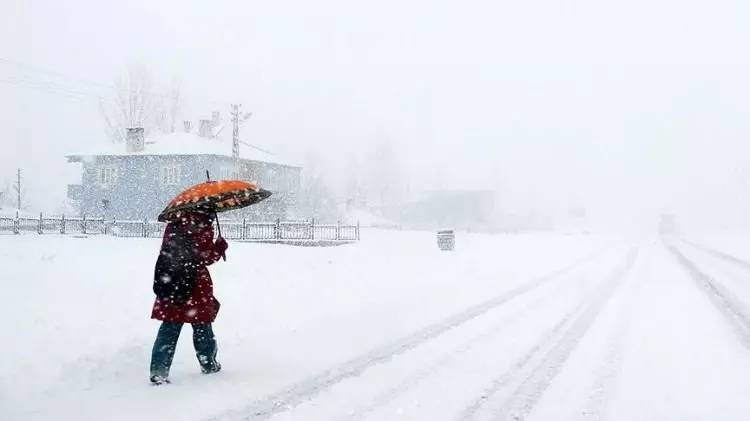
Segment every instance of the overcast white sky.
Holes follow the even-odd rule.
[[[745,1],[547,0],[503,1],[280,1],[202,2],[168,1],[10,1],[6,1],[0,19],[0,60],[0,85],[0,122],[3,126],[0,181],[11,178],[17,165],[27,169],[38,206],[51,207],[65,196],[64,183],[57,175],[66,169],[63,154],[106,141],[94,99],[77,98],[55,86],[36,86],[27,80],[36,74],[19,63],[109,85],[131,62],[145,63],[159,78],[180,77],[191,100],[189,112],[227,111],[229,102],[240,101],[254,116],[244,129],[245,137],[268,148],[303,157],[313,148],[328,156],[322,166],[334,177],[349,155],[364,152],[377,138],[388,137],[400,151],[410,185],[427,188],[442,185],[498,188],[507,207],[564,207],[575,201],[598,213],[617,213],[621,217],[652,213],[667,209],[719,215],[749,211],[740,175],[750,165],[748,139],[750,132],[750,58],[746,47],[750,36],[750,3]]]

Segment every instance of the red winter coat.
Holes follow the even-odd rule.
[[[218,312],[219,302],[213,297],[213,283],[207,267],[222,258],[223,248],[213,241],[214,233],[212,225],[208,224],[198,224],[196,229],[190,229],[190,236],[199,254],[201,261],[197,268],[195,283],[189,299],[183,304],[176,304],[164,299],[156,298],[152,311],[151,318],[167,322],[207,324],[214,321]],[[171,222],[166,228],[161,250],[164,250],[165,244],[174,228]]]

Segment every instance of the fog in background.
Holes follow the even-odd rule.
[[[394,206],[424,191],[439,189],[487,189],[496,192],[497,214],[565,215],[570,208],[581,207],[598,226],[651,225],[660,212],[678,213],[680,222],[747,227],[750,223],[750,55],[746,54],[750,30],[750,3],[739,1],[557,1],[545,0],[488,2],[398,1],[361,2],[341,1],[207,2],[149,1],[15,1],[5,2],[0,24],[0,192],[14,181],[16,167],[24,168],[28,203],[33,209],[54,212],[64,203],[66,185],[81,176],[64,160],[64,154],[91,151],[108,142],[98,99],[114,97],[114,83],[132,68],[146,69],[157,92],[177,82],[185,98],[179,119],[207,118],[213,109],[228,115],[230,102],[238,102],[254,116],[242,126],[242,138],[304,164],[306,176],[319,176],[335,197],[344,200],[354,173],[370,182],[381,171],[383,182],[392,187]],[[387,166],[372,158],[388,150]]]

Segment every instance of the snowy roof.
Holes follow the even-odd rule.
[[[200,137],[195,133],[181,133],[161,134],[154,136],[150,136],[145,139],[144,151],[138,152],[126,152],[126,143],[112,144],[99,151],[81,154],[72,154],[69,156],[94,156],[98,155],[119,156],[158,155],[207,155],[232,156],[232,147],[231,134],[210,138]],[[240,159],[272,163],[288,166],[299,166],[268,151],[241,141],[240,146]]]

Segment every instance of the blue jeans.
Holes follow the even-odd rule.
[[[168,377],[170,369],[183,323],[175,323],[163,322],[160,327],[153,347],[150,368],[151,376],[159,376],[164,378]],[[215,370],[218,365],[216,360],[217,350],[216,342],[211,324],[192,324],[193,330],[193,342],[199,364],[204,372],[210,372]]]

